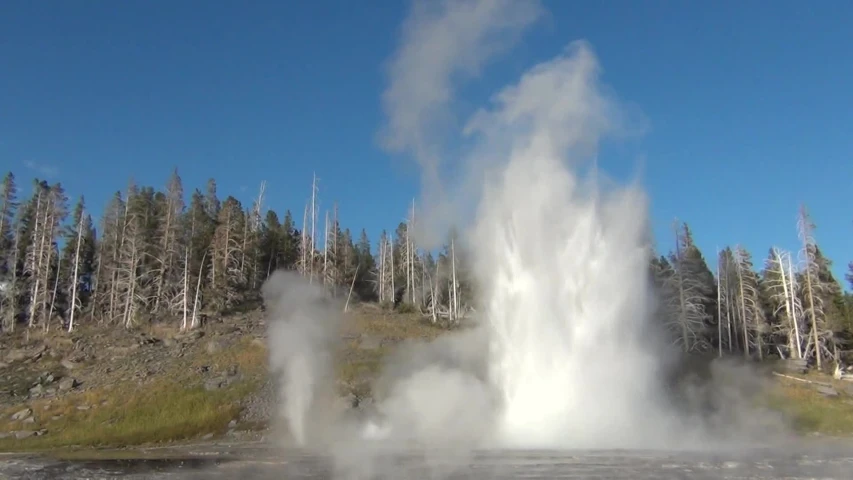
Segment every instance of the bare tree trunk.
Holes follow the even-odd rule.
[[[742,324],[742,330],[744,342],[744,356],[748,359],[750,355],[749,328],[749,324],[746,312],[745,296],[744,287],[744,282],[740,262],[738,260],[737,271],[739,291],[740,295],[739,296],[740,312]]]
[[[330,278],[330,271],[328,265],[329,243],[329,214],[326,210],[324,225],[324,239],[323,262],[323,285],[327,290]]]
[[[378,278],[379,302],[380,304],[385,301],[385,238],[379,238],[379,259]]]
[[[803,358],[803,352],[801,342],[801,335],[799,331],[799,320],[797,317],[797,312],[794,306],[796,292],[793,290],[794,283],[793,264],[790,255],[788,259],[789,266],[788,273],[790,286],[792,287],[788,293],[790,296],[789,302],[785,303],[790,305],[790,318],[793,324],[793,328],[796,340],[796,347],[799,359]]]
[[[185,247],[184,272],[182,302],[183,317],[181,327],[182,331],[187,329],[188,319],[188,306],[189,284],[189,247]]]
[[[190,329],[194,328],[198,326],[199,297],[201,289],[201,283],[204,263],[206,256],[205,252],[200,263],[199,271],[195,293],[194,300],[192,318]]]
[[[77,297],[79,282],[79,267],[80,253],[82,241],[83,223],[84,215],[81,215],[78,227],[78,231],[72,276],[72,294],[69,317],[68,331],[69,333],[73,331],[75,313],[77,309]]]
[[[415,219],[415,204],[414,199],[412,200],[411,215],[406,230],[407,267],[407,290],[410,294],[410,301],[414,306],[416,303],[415,272],[415,251],[414,241],[412,237],[412,231],[414,227]]]
[[[310,251],[311,257],[310,262],[311,266],[309,274],[309,283],[313,284],[314,274],[314,270],[313,266],[314,262],[314,253],[316,249],[315,237],[316,229],[316,201],[317,185],[316,187],[317,179],[316,174],[314,174],[312,184],[311,209],[311,246]]]
[[[822,367],[822,356],[818,320],[818,310],[815,305],[815,297],[813,291],[814,286],[813,281],[812,272],[815,267],[814,252],[816,246],[812,237],[812,225],[804,206],[802,206],[798,220],[798,231],[802,244],[802,251],[805,257],[804,276],[806,283],[806,296],[808,303],[808,309],[811,322],[811,334],[815,349],[816,366],[819,371]]]
[[[332,256],[333,262],[332,273],[333,277],[331,282],[333,290],[332,294],[334,298],[337,298],[337,293],[338,283],[345,279],[340,277],[346,276],[346,268],[348,268],[349,262],[349,252],[345,250],[346,256],[346,260],[342,266],[338,264],[339,253],[338,250],[338,206],[335,202],[334,207],[332,242]]]
[[[679,314],[681,326],[683,339],[683,347],[685,352],[689,351],[689,340],[690,336],[687,321],[684,317],[687,307],[687,301],[683,278],[683,270],[682,265],[680,265],[682,257],[681,250],[681,241],[678,234],[678,230],[676,230],[676,257],[677,261],[675,266],[676,274],[679,278],[678,282],[679,294]]]
[[[131,255],[130,261],[127,268],[127,274],[128,290],[125,304],[124,317],[124,326],[129,329],[132,325],[135,312],[134,303],[134,298],[136,293],[135,289],[136,285],[136,273],[137,253],[136,248],[134,245]]]
[[[354,287],[355,281],[357,277],[359,266],[357,266],[353,278],[345,304],[344,308],[344,312],[348,312],[348,307]]]
[[[4,311],[3,319],[4,321],[4,330],[10,332],[14,332],[17,322],[19,296],[18,271],[19,254],[21,231],[20,225],[15,229],[14,240],[13,253],[11,265],[11,278],[9,284],[9,296],[10,302],[7,308],[8,312]]]
[[[452,291],[451,299],[450,320],[455,322],[459,317],[459,309],[458,286],[456,266],[455,247],[455,239],[451,238],[450,246],[451,248],[451,257],[452,279],[451,287]]]
[[[816,310],[814,304],[814,299],[812,287],[812,279],[808,267],[805,271],[806,289],[807,298],[809,303],[809,313],[811,320],[812,338],[815,345],[816,366],[819,371],[822,366],[821,351],[819,345],[819,335]]]
[[[56,275],[54,287],[50,303],[50,307],[47,313],[47,317],[43,328],[45,332],[49,331],[51,321],[53,314],[54,309],[56,302],[56,298],[59,285],[61,266],[61,257],[58,262]]]
[[[717,269],[717,289],[718,331],[718,357],[722,358],[723,354],[722,339],[722,305],[721,301],[722,295],[722,263],[719,248],[717,248],[717,258],[718,262]]]
[[[32,327],[35,325],[38,306],[38,300],[40,293],[42,273],[43,240],[44,230],[46,226],[46,221],[42,219],[42,211],[41,207],[42,199],[42,193],[40,192],[37,197],[34,221],[32,248],[34,248],[31,261],[29,259],[31,274],[33,279],[33,283],[30,296],[28,327]]]

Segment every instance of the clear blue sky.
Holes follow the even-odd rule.
[[[383,120],[379,96],[385,86],[382,64],[394,51],[408,2],[391,0],[344,0],[223,2],[195,1],[148,2],[92,0],[83,2],[7,0],[0,8],[0,168],[14,171],[25,185],[35,175],[62,182],[72,197],[84,193],[93,212],[99,215],[109,196],[133,177],[140,184],[163,186],[173,166],[178,166],[187,191],[214,176],[221,192],[249,202],[261,180],[268,181],[267,204],[282,213],[289,208],[300,221],[313,170],[319,175],[323,207],[338,200],[343,224],[357,231],[365,226],[374,242],[381,227],[393,230],[418,190],[418,172],[411,163],[386,155],[376,146],[375,135]],[[841,281],[853,254],[853,209],[849,200],[853,179],[853,27],[853,1],[568,1],[543,1],[550,15],[523,36],[521,42],[466,89],[458,109],[473,108],[532,65],[560,53],[570,40],[589,40],[604,68],[604,81],[622,98],[640,107],[652,126],[644,137],[606,147],[599,163],[610,175],[627,180],[639,171],[650,194],[658,247],[670,249],[672,218],[687,220],[711,264],[718,246],[742,242],[761,263],[771,245],[796,248],[795,218],[799,202],[807,203],[818,226],[817,238]]]

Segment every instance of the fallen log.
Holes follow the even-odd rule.
[[[832,387],[831,383],[822,382],[805,379],[784,374],[773,371],[772,374],[776,376],[805,383],[823,386],[826,387]]]

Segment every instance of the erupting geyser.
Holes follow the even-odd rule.
[[[575,172],[611,125],[612,106],[597,89],[598,64],[587,46],[578,42],[563,56],[533,69],[516,85],[499,94],[495,111],[478,115],[476,121],[493,155],[491,140],[510,141],[496,171],[484,188],[471,241],[478,282],[485,300],[483,319],[490,328],[490,380],[501,396],[497,433],[501,444],[529,447],[614,447],[641,440],[650,433],[643,425],[656,413],[656,359],[641,341],[651,297],[647,284],[649,251],[646,223],[646,200],[640,191],[630,188],[614,192],[602,192],[597,184],[584,184]]]
[[[416,7],[407,24],[403,44],[390,65],[390,85],[385,95],[388,145],[413,154],[424,168],[425,208],[420,217],[426,234],[443,235],[442,224],[471,225],[462,233],[471,259],[478,301],[477,328],[401,351],[382,373],[375,414],[348,430],[342,422],[332,440],[339,461],[351,466],[365,458],[365,447],[446,449],[455,453],[482,447],[517,448],[638,448],[682,446],[705,426],[675,413],[661,377],[664,356],[650,319],[653,301],[649,283],[650,236],[647,225],[647,200],[637,185],[604,189],[595,176],[584,176],[605,135],[626,131],[624,110],[599,86],[599,64],[586,43],[573,42],[562,54],[527,71],[516,84],[502,89],[489,107],[474,114],[463,131],[471,142],[456,171],[465,173],[456,198],[440,181],[439,156],[430,141],[452,98],[451,79],[459,73],[476,73],[503,44],[499,39],[514,37],[540,14],[536,2],[504,0],[428,1]],[[318,295],[301,292],[286,294],[282,285],[265,287],[281,321],[272,331],[273,365],[283,371],[285,415],[298,442],[309,438],[313,424],[307,420],[322,384],[333,384],[327,340],[338,315],[305,303]],[[466,211],[459,198],[476,197],[475,220],[446,218],[449,212]],[[315,408],[317,418],[331,418]],[[728,399],[718,404],[737,405]]]

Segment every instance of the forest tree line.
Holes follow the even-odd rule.
[[[221,199],[212,178],[203,189],[193,189],[187,204],[182,180],[175,169],[163,189],[131,183],[122,191],[116,191],[97,222],[88,212],[83,197],[71,202],[60,184],[34,179],[30,196],[19,199],[15,175],[6,173],[0,189],[0,327],[4,333],[20,328],[61,328],[71,331],[81,323],[130,328],[150,321],[175,321],[184,329],[195,328],[205,315],[220,315],[259,301],[260,284],[277,268],[297,271],[349,305],[355,302],[377,302],[387,308],[422,313],[434,322],[455,324],[474,308],[476,296],[464,252],[451,232],[445,246],[435,254],[419,247],[409,232],[416,221],[414,203],[407,218],[391,233],[382,231],[375,248],[364,229],[356,235],[340,226],[337,207],[320,213],[316,178],[303,210],[300,229],[290,209],[280,214],[264,207],[264,183],[250,206],[229,195]],[[675,225],[676,249],[665,255],[652,255],[649,273],[659,297],[657,314],[682,350],[741,354],[758,360],[767,357],[804,358],[819,366],[838,357],[853,337],[853,296],[844,293],[816,241],[812,222],[804,207],[800,212],[798,226],[801,249],[794,253],[771,247],[764,258],[756,261],[742,246],[726,247],[710,258],[719,274],[715,276],[686,223]],[[847,279],[853,286],[853,262]]]

